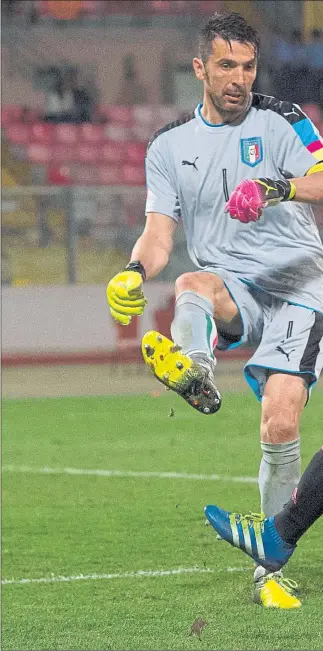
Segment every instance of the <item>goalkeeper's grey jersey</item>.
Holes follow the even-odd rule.
[[[249,109],[243,118],[234,123],[215,126],[206,122],[201,115],[201,104],[192,113],[166,126],[155,134],[148,146],[146,161],[147,193],[146,213],[153,212],[163,213],[176,221],[183,219],[189,255],[198,269],[211,266],[233,272],[246,282],[256,285],[285,300],[323,312],[323,248],[310,204],[287,202],[265,209],[262,218],[256,223],[242,224],[223,211],[230,194],[242,180],[262,177],[279,178],[304,176],[311,167],[323,159],[323,141],[315,127],[297,105],[258,94],[252,94]]]

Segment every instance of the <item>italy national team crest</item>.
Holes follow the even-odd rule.
[[[255,137],[247,139],[240,139],[241,149],[241,161],[251,167],[255,167],[257,165],[263,160],[263,152],[262,137]]]

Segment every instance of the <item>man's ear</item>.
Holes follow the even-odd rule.
[[[194,57],[193,62],[193,67],[195,74],[198,79],[203,81],[206,77],[206,73],[203,61],[199,58],[198,57]]]

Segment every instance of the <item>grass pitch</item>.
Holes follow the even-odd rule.
[[[243,477],[256,478],[260,459],[259,434],[260,407],[250,394],[226,394],[221,412],[211,417],[200,416],[170,392],[159,397],[147,396],[18,400],[5,401],[3,405],[3,505],[2,580],[29,581],[2,585],[2,650],[76,649],[85,650],[168,650],[210,649],[227,650],[318,650],[323,648],[321,619],[323,607],[321,547],[323,524],[322,518],[301,541],[286,574],[299,582],[303,608],[294,611],[265,610],[251,603],[252,563],[242,553],[217,540],[214,531],[204,525],[203,505],[214,502],[238,510],[259,510],[258,488],[255,482],[229,481],[224,477]],[[317,388],[304,414],[302,425],[303,466],[322,443],[323,392]],[[202,475],[217,473],[222,479],[213,480],[188,477],[159,477],[162,472]],[[199,617],[207,622],[200,639],[189,635],[193,621]],[[98,470],[119,470],[121,475],[90,474]],[[155,475],[125,475],[128,471]],[[175,408],[175,416],[169,417],[170,407]]]

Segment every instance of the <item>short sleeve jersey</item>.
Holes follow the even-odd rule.
[[[232,124],[214,125],[207,123],[201,115],[201,104],[193,112],[159,130],[148,145],[146,161],[147,194],[146,211],[162,213],[177,221],[182,218],[186,236],[189,255],[198,269],[209,267],[233,272],[245,282],[255,285],[287,301],[323,312],[323,248],[311,206],[303,203],[290,201],[266,208],[261,219],[257,222],[242,224],[225,213],[225,205],[231,193],[242,180],[263,177],[276,179],[302,177],[310,168],[323,159],[323,141],[318,131],[298,105],[253,93],[248,111],[241,119]]]

